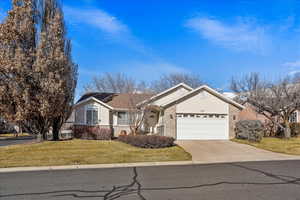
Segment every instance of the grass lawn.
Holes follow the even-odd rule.
[[[240,143],[246,144],[259,148],[275,152],[288,154],[295,155],[300,155],[300,138],[283,139],[278,138],[266,137],[265,139],[264,137],[260,143],[250,142],[246,140],[236,139],[232,139],[232,141]]]
[[[0,168],[9,167],[32,166],[49,166],[64,165],[87,164],[121,163],[140,162],[165,161],[176,161],[191,160],[191,155],[178,146],[168,148],[154,149],[146,149],[134,147],[130,145],[116,141],[77,140],[71,140],[69,141],[63,141],[55,142],[49,141],[41,143],[31,144],[17,145],[5,147],[0,147]]]

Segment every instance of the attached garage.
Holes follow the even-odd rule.
[[[229,139],[228,115],[221,114],[223,115],[215,114],[181,114],[177,114],[176,119],[177,117],[177,139],[180,140],[224,140]]]
[[[167,136],[171,136],[179,140],[226,140],[232,138],[234,134],[233,131],[236,118],[232,111],[236,109],[237,110],[243,109],[243,106],[225,97],[221,94],[212,89],[207,86],[202,86],[192,91],[168,104],[163,106],[165,109],[165,133]]]

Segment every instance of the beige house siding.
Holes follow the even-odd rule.
[[[227,103],[215,96],[206,91],[202,90],[197,94],[193,96],[188,98],[188,97],[183,101],[177,104],[177,113],[203,113],[224,114],[228,114],[228,103]]]
[[[229,105],[229,138],[234,138],[235,136],[235,125],[237,121],[238,123],[239,119],[239,114],[241,111],[240,109],[232,105]]]
[[[84,124],[85,122],[85,111],[84,106],[79,106],[75,108],[75,124]]]
[[[112,124],[115,126],[117,126],[118,115],[117,112],[113,112],[112,117]]]
[[[116,110],[115,112],[111,113],[111,124],[113,125],[114,135],[116,137],[118,137],[120,135],[121,131],[126,131],[127,134],[131,133],[130,132],[130,126],[128,125],[118,125],[118,115]]]
[[[107,126],[110,125],[110,110],[106,107],[92,100],[91,100],[87,102],[79,105],[75,108],[75,124],[86,124],[86,110],[87,110],[89,106],[96,106],[98,109],[98,120],[99,120],[97,125]]]
[[[179,88],[174,91],[170,91],[170,92],[163,95],[163,96],[156,100],[152,102],[151,103],[151,104],[160,106],[161,105],[167,104],[168,103],[175,99],[184,95],[188,93],[189,91],[189,90],[183,87],[181,87]]]
[[[130,126],[122,125],[115,125],[114,127],[113,125],[114,135],[116,137],[118,137],[120,135],[121,131],[126,131],[127,134],[131,133],[130,132]]]
[[[172,106],[167,108],[164,112],[163,120],[164,122],[164,136],[166,136],[176,138],[176,105],[174,105]]]

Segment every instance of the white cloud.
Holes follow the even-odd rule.
[[[66,6],[64,9],[65,16],[68,23],[75,24],[85,24],[93,27],[109,35],[109,39],[112,39],[117,42],[127,46],[129,48],[134,50],[143,55],[143,61],[124,61],[125,65],[124,64],[116,66],[119,70],[127,73],[131,76],[141,79],[149,80],[156,76],[167,73],[183,73],[188,71],[181,67],[179,67],[166,61],[155,53],[152,49],[147,46],[138,38],[134,36],[127,25],[121,22],[120,20],[106,12],[100,9],[80,9]],[[96,75],[93,69],[91,70],[86,68],[84,69],[80,69],[79,72],[82,76],[87,76],[91,77]],[[78,47],[81,44],[77,44]]]
[[[300,73],[300,70],[293,70],[295,71],[290,71],[288,74],[292,76],[296,75],[296,74]]]
[[[287,67],[287,71],[288,75],[293,76],[300,73],[300,60],[295,60],[297,61],[283,63],[282,66]]]
[[[283,64],[283,66],[293,68],[300,67],[300,60],[292,62],[287,62]]]
[[[130,28],[126,24],[122,23],[119,19],[112,15],[107,12],[100,9],[83,9],[66,6],[63,7],[66,21],[72,25],[82,25],[80,24],[88,25],[100,31],[108,36],[104,39],[108,39],[126,46],[140,53],[145,54],[148,56],[151,54],[151,49],[146,47],[141,41],[132,34]],[[84,30],[87,32],[90,30]]]
[[[181,67],[178,66],[167,62],[162,61],[162,62],[144,63],[137,64],[140,66],[140,70],[146,72],[148,76],[150,74],[154,74],[158,73],[160,74],[169,73],[186,73],[187,71],[185,68]]]
[[[195,31],[199,33],[203,38],[213,42],[214,43],[225,48],[231,49],[239,51],[248,51],[262,53],[268,48],[269,42],[269,37],[266,32],[265,28],[254,23],[249,21],[244,21],[234,24],[227,24],[215,19],[203,17],[196,17],[188,20],[185,25]]]
[[[128,33],[128,29],[126,25],[121,22],[115,17],[102,10],[98,9],[80,9],[66,6],[62,9],[64,9],[65,16],[67,20],[71,23],[83,23],[94,27],[106,33],[118,35],[121,34]]]

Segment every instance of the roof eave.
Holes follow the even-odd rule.
[[[76,107],[91,100],[93,100],[106,107],[110,109],[110,110],[114,110],[114,108],[107,104],[99,100],[94,97],[90,97],[86,99],[79,102],[74,105],[74,107]]]

